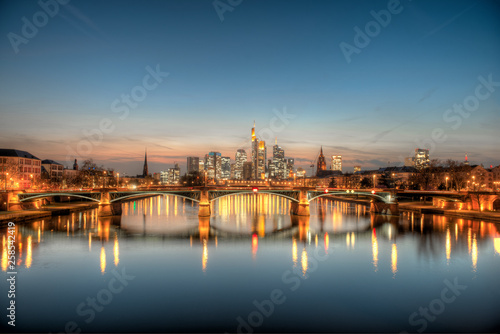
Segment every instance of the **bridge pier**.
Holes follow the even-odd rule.
[[[394,215],[399,215],[399,204],[397,203],[389,203],[379,202],[372,200],[370,204],[370,212],[381,214]]]
[[[310,210],[308,198],[308,191],[303,189],[300,190],[299,202],[291,202],[290,211],[291,214],[301,216],[310,216]]]
[[[210,203],[209,198],[208,190],[205,188],[200,191],[199,214],[197,215],[200,217],[210,217],[211,213]]]
[[[101,192],[101,201],[99,202],[98,213],[98,217],[107,217],[117,215],[121,215],[122,213],[121,202],[116,202],[112,203],[110,202],[110,198],[109,191],[105,191]]]

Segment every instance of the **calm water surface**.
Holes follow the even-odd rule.
[[[243,332],[498,332],[500,321],[500,224],[439,216],[403,214],[400,218],[370,214],[364,206],[322,199],[311,205],[311,217],[290,217],[288,200],[276,196],[260,194],[221,198],[213,204],[212,217],[199,219],[197,205],[187,200],[170,196],[150,198],[124,204],[122,218],[97,218],[95,210],[17,225],[16,331],[35,332]],[[12,331],[6,324],[7,290],[7,230],[3,228],[1,270],[2,329]]]

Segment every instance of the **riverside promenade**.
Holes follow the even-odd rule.
[[[94,203],[84,202],[74,202],[70,203],[56,203],[42,206],[40,209],[34,209],[11,211],[0,211],[0,227],[6,225],[9,221],[15,222],[19,222],[52,217],[53,216],[63,215],[67,215],[71,213],[90,209],[98,207],[98,204]]]

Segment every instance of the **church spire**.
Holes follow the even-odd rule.
[[[143,177],[147,177],[149,175],[147,161],[147,149],[146,147],[145,154],[144,164],[143,171]]]

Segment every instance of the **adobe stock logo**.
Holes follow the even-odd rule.
[[[47,1],[39,0],[38,5],[43,9],[33,14],[31,22],[27,17],[23,16],[21,20],[23,24],[21,28],[21,35],[11,32],[6,35],[15,53],[19,54],[19,46],[22,44],[26,44],[38,34],[40,28],[42,28],[48,24],[49,18],[53,18],[59,13],[60,5],[64,5],[68,4],[70,0],[45,0]]]

